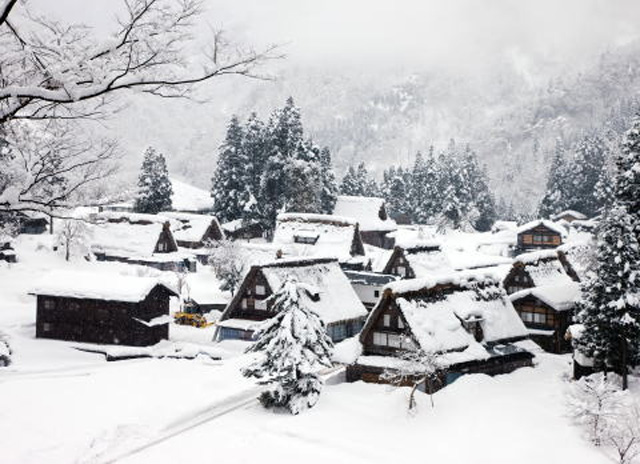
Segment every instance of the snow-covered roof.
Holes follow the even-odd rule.
[[[174,238],[178,241],[183,242],[198,242],[202,241],[208,229],[212,225],[222,232],[222,229],[216,217],[212,215],[191,213],[173,212],[163,212],[162,215],[166,216],[180,223],[173,231]]]
[[[407,322],[413,335],[422,348],[429,351],[444,352],[467,349],[477,343],[473,335],[463,325],[463,321],[478,321],[483,331],[483,342],[497,342],[503,340],[525,337],[527,333],[526,329],[507,296],[495,280],[482,275],[474,275],[468,271],[430,279],[418,279],[392,283],[387,288],[391,289],[396,302]],[[444,284],[452,284],[449,288],[436,290],[435,287]]]
[[[507,257],[497,255],[493,255],[471,250],[448,250],[446,254],[453,269],[458,270],[472,269],[511,264],[513,260]]]
[[[106,221],[91,224],[89,229],[91,248],[93,252],[105,253],[109,255],[113,255],[127,257],[150,257],[154,252],[158,241],[164,226],[163,222],[140,223],[134,224],[127,222],[115,222]]]
[[[573,308],[576,303],[580,298],[581,294],[580,285],[575,282],[569,282],[558,285],[549,285],[525,289],[514,293],[509,296],[510,300],[513,302],[528,296],[533,296],[558,311],[565,311]]]
[[[299,283],[312,286],[318,293],[318,300],[307,297],[306,304],[322,318],[326,324],[363,317],[367,315],[367,311],[353,289],[348,279],[341,269],[337,261],[333,260],[309,260],[279,261],[260,267],[270,287],[274,292],[279,288],[288,276],[295,276]]]
[[[208,272],[187,273],[186,282],[188,289],[188,296],[198,304],[228,304],[231,299],[231,295],[229,291],[224,291],[220,290],[220,282],[216,279],[215,274]]]
[[[403,249],[404,256],[414,273],[416,277],[424,277],[436,274],[449,273],[453,271],[453,267],[446,254],[440,248],[436,242],[410,248]]]
[[[588,274],[593,268],[593,263],[595,251],[594,245],[590,241],[585,243],[570,243],[563,245],[558,248],[558,251],[564,253],[569,263],[581,281],[585,281],[588,276]]]
[[[397,225],[386,213],[384,199],[375,197],[345,196],[337,196],[337,201],[333,213],[334,215],[352,218],[357,221],[362,232],[373,231],[393,231],[397,229]],[[382,218],[380,212],[384,213]]]
[[[357,232],[356,221],[349,218],[329,215],[288,213],[278,215],[273,240],[273,244],[278,246],[286,256],[294,256],[331,257],[343,261],[351,259],[352,253],[352,245]]]
[[[175,178],[176,177],[170,177],[173,191],[172,200],[172,208],[177,211],[190,211],[194,212],[203,211],[210,211],[213,207],[213,200],[209,191],[193,186]]]
[[[152,289],[160,285],[175,294],[175,290],[157,278],[125,275],[84,272],[61,271],[50,273],[34,286],[31,293],[41,295],[85,299],[93,299],[109,301],[134,302],[139,302],[145,299]]]
[[[572,216],[577,219],[580,220],[586,220],[587,216],[582,213],[579,212],[574,210],[564,210],[552,216],[551,217],[552,220],[557,221],[561,219],[565,216]]]
[[[531,252],[519,255],[514,260],[514,264],[521,264],[525,266],[525,269],[531,278],[534,286],[562,285],[572,283],[574,281],[565,268],[559,258],[558,249],[551,250],[543,250]]]
[[[563,227],[555,222],[543,219],[538,219],[525,224],[517,228],[516,232],[519,234],[530,230],[534,228],[539,226],[543,226],[559,234],[564,237],[568,234],[567,230]]]

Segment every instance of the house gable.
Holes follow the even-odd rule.
[[[154,249],[154,253],[169,253],[178,251],[178,247],[176,242],[171,231],[169,222],[165,222],[163,226],[155,246]]]

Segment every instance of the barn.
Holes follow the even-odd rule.
[[[551,221],[540,219],[528,223],[521,226],[516,230],[517,236],[517,245],[516,252],[521,253],[535,250],[556,248],[562,244],[568,233],[565,228]]]
[[[90,343],[141,346],[152,345],[169,337],[168,321],[170,296],[178,296],[173,289],[153,278],[116,275],[95,274],[84,272],[60,272],[49,276],[35,287],[32,293],[37,297],[36,337]]]
[[[520,367],[531,366],[533,355],[526,349],[529,343],[527,331],[506,295],[493,276],[466,271],[431,278],[406,280],[392,283],[387,286],[381,299],[369,316],[359,338],[363,351],[354,364],[347,367],[347,380],[384,383],[380,376],[385,370],[395,368],[401,351],[419,349],[436,354],[442,368],[438,384],[443,387],[466,373],[502,374],[510,372]]]
[[[305,299],[309,307],[321,317],[327,326],[328,334],[335,343],[358,333],[364,322],[367,312],[338,263],[336,259],[302,259],[283,259],[267,264],[252,266],[234,297],[226,308],[217,325],[216,340],[234,339],[251,340],[257,324],[272,317],[270,296],[277,291],[288,276],[295,276],[300,283],[311,285],[317,292]]]
[[[387,235],[397,229],[397,225],[395,221],[388,216],[384,199],[375,197],[345,196],[338,196],[335,206],[333,214],[337,216],[346,217],[353,219],[358,223],[363,242],[373,246],[389,249],[393,248],[395,240]]]

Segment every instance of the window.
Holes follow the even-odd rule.
[[[319,236],[320,235],[309,236],[311,235],[295,235],[294,237],[294,241],[295,243],[306,244],[315,245],[318,240]]]
[[[164,242],[159,242],[158,245],[158,251],[160,252],[164,252],[166,248],[166,246]]]
[[[406,276],[406,268],[403,266],[397,266],[396,269],[396,274],[402,277]]]
[[[374,296],[375,298],[379,298],[380,294],[380,291],[378,290],[374,290]]]
[[[397,324],[399,329],[404,329],[405,327],[404,323],[401,317],[399,315],[397,319]]]
[[[50,310],[55,309],[56,305],[55,306],[55,301],[51,299],[45,299],[44,302],[44,308],[48,310]]]
[[[395,348],[400,348],[402,343],[402,336],[393,334],[388,334],[388,346]]]
[[[241,301],[241,308],[245,310],[247,309],[247,299],[245,298],[244,297]]]
[[[266,294],[266,290],[265,286],[261,285],[256,285],[255,290],[256,295],[260,295],[261,296]]]
[[[387,344],[387,334],[378,332],[374,332],[373,335],[373,344],[375,345],[382,346],[386,346]]]
[[[264,300],[255,300],[254,304],[256,310],[267,310],[267,303],[266,299]]]
[[[388,314],[384,314],[383,317],[383,326],[386,327],[390,327],[390,315]]]
[[[50,332],[52,328],[52,327],[51,323],[43,323],[42,330],[43,328],[43,332]]]

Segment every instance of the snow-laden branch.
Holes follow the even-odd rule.
[[[0,0],[0,26],[4,23],[5,23],[12,9],[16,4],[18,0]]]

